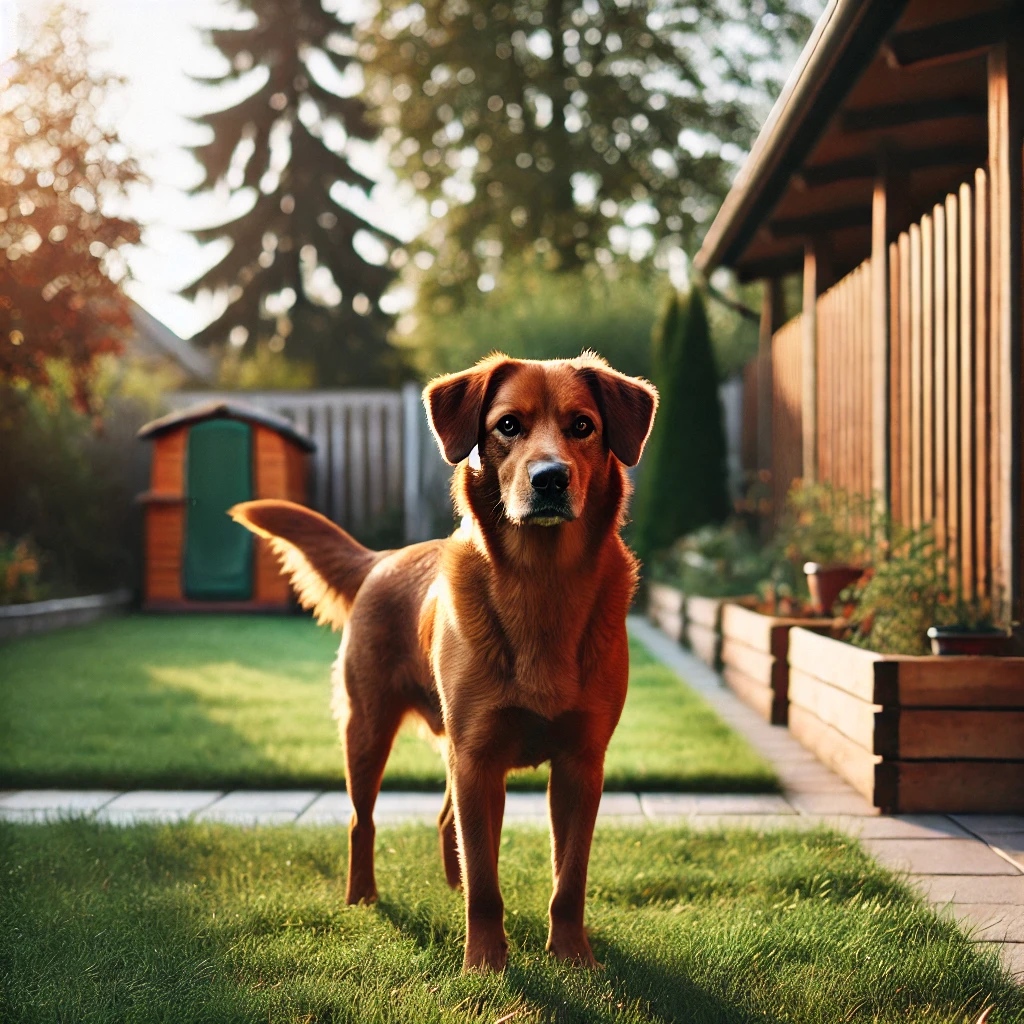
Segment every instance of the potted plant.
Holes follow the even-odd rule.
[[[819,617],[830,614],[841,592],[860,578],[869,559],[872,536],[875,530],[872,499],[858,497],[828,484],[797,484],[790,492],[780,534],[791,558],[802,558],[812,608]]]

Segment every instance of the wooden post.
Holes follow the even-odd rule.
[[[802,390],[803,480],[807,483],[816,482],[818,459],[817,372],[817,301],[819,286],[818,246],[810,240],[805,245],[803,279],[802,340]]]
[[[992,504],[993,596],[996,602],[1007,601],[1004,611],[1017,627],[1022,619],[1021,515],[1024,511],[1021,490],[1022,405],[1020,400],[1022,325],[1021,311],[1022,151],[1022,123],[1024,98],[1024,42],[1018,34],[991,47],[988,58],[988,134],[991,214],[990,223],[991,284],[990,303],[992,405],[992,458],[991,477],[995,491]]]
[[[775,332],[782,323],[782,293],[779,279],[773,278],[762,281],[762,301],[759,334],[757,375],[758,394],[757,399],[757,466],[759,470],[772,471],[772,421],[773,411],[772,340]]]
[[[871,476],[872,488],[883,512],[891,507],[890,428],[890,328],[891,323],[889,245],[896,237],[903,223],[900,219],[906,208],[906,175],[900,164],[898,155],[892,148],[882,148],[878,158],[878,170],[874,184],[872,202],[871,286],[871,409],[872,423]]]

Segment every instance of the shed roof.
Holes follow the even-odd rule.
[[[870,252],[871,192],[881,152],[896,153],[908,176],[905,199],[907,223],[929,209],[985,162],[987,150],[986,47],[1005,36],[1020,16],[1013,0],[830,0],[695,259],[705,273],[721,265],[735,268],[743,279],[774,276],[800,268],[805,238],[825,238],[832,253],[834,269],[844,274]]]
[[[309,452],[316,451],[316,445],[309,437],[297,430],[287,418],[242,402],[217,400],[198,404],[168,414],[152,421],[140,428],[137,434],[139,438],[153,438],[174,429],[211,419],[224,418],[259,424],[277,432]]]

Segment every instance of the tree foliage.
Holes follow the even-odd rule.
[[[408,338],[414,360],[424,376],[460,370],[497,349],[519,359],[573,358],[588,348],[597,352],[623,373],[647,377],[651,376],[650,335],[655,313],[648,284],[638,273],[609,276],[594,266],[554,277],[534,261],[517,261],[508,268],[496,290],[473,297],[465,306],[449,313],[420,318],[418,326]]]
[[[659,242],[691,248],[728,188],[733,162],[754,137],[763,111],[754,109],[777,88],[778,58],[786,46],[804,40],[811,22],[790,0],[692,0],[655,6],[648,0],[509,0],[489,6],[457,0],[384,0],[360,48],[396,171],[430,201],[437,220],[420,241],[413,265],[429,299],[442,309],[461,301],[478,283],[486,289],[509,255],[537,250],[552,268],[569,269],[590,261],[610,262],[616,253],[649,254]]]
[[[0,381],[51,391],[54,360],[68,368],[75,404],[84,410],[92,400],[92,380],[98,356],[120,350],[123,333],[131,328],[128,302],[117,281],[127,272],[119,249],[139,239],[138,227],[128,216],[112,212],[125,197],[127,186],[141,178],[136,163],[127,155],[114,130],[102,125],[98,110],[114,80],[89,69],[81,14],[56,8],[46,17],[34,39],[9,62],[0,81]]]
[[[184,291],[192,297],[202,289],[227,291],[228,306],[197,338],[200,343],[232,343],[251,352],[265,342],[270,349],[313,364],[320,384],[381,384],[395,377],[398,359],[384,340],[391,321],[379,308],[379,298],[394,276],[386,264],[386,235],[340,201],[349,189],[365,196],[375,183],[351,165],[350,140],[373,140],[377,134],[358,95],[345,95],[344,77],[354,64],[352,25],[325,11],[320,0],[238,0],[249,17],[247,26],[211,30],[208,37],[229,63],[225,73],[202,79],[216,91],[249,89],[242,100],[196,119],[213,131],[210,142],[193,148],[206,173],[202,187],[219,186],[233,194],[241,189],[253,198],[250,210],[232,222],[193,232],[202,243],[227,237],[232,247],[225,257]],[[373,258],[374,239],[381,258]]]
[[[726,442],[716,367],[704,297],[700,290],[693,287],[687,296],[671,296],[663,313],[655,379],[662,397],[653,433],[643,460],[634,514],[633,543],[642,557],[647,558],[700,527],[724,521],[731,509],[727,483]]]

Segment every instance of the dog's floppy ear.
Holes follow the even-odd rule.
[[[450,465],[456,465],[467,458],[478,442],[481,417],[485,411],[484,406],[489,387],[498,368],[512,364],[505,355],[495,354],[486,358],[467,370],[434,378],[424,389],[423,398],[431,428],[444,458]]]
[[[586,353],[574,362],[583,372],[598,401],[604,422],[604,435],[606,443],[616,457],[628,467],[635,466],[639,460],[651,430],[659,398],[657,389],[646,380],[627,376],[613,369],[602,359],[590,353]]]

